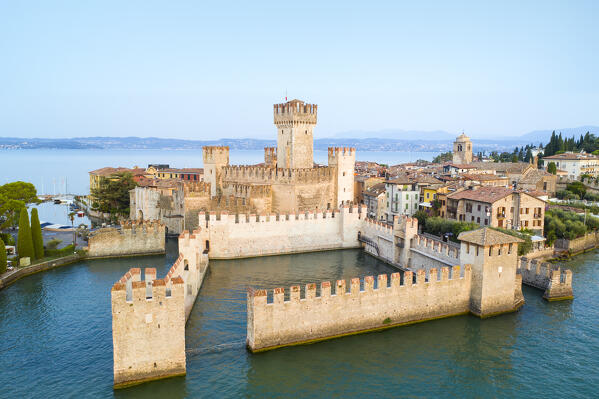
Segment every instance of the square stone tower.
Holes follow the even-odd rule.
[[[203,149],[204,177],[205,182],[210,183],[210,193],[212,198],[217,195],[220,188],[221,178],[221,169],[224,167],[229,165],[229,146],[204,146]]]
[[[521,288],[521,281],[516,279],[518,250],[518,244],[524,241],[518,238],[487,227],[479,229],[460,233],[458,238],[461,242],[460,253],[460,264],[472,264],[472,278],[470,308],[471,312],[481,317],[486,317],[515,310],[520,305],[516,294]]]
[[[453,150],[453,155],[452,160],[454,164],[470,164],[473,158],[472,151],[472,144],[470,138],[463,133],[457,137],[454,143]]]
[[[274,105],[274,123],[277,127],[278,131],[277,138],[277,168],[313,168],[313,128],[317,122],[317,105],[313,104],[306,104],[300,100],[295,99],[284,103]]]

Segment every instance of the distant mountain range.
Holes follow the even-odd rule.
[[[199,149],[207,145],[228,146],[232,149],[259,150],[267,146],[276,146],[276,140],[253,139],[247,138],[234,139],[226,138],[215,140],[193,140],[171,139],[148,137],[90,137],[51,139],[0,137],[0,149],[158,149],[168,150]],[[318,150],[325,150],[329,147],[353,147],[362,151],[418,151],[422,152],[431,151],[437,152],[451,150],[453,141],[457,135],[444,131],[413,131],[388,129],[377,131],[351,131],[339,133],[329,138],[314,139],[314,147]],[[539,130],[515,137],[505,136],[499,139],[481,139],[473,138],[474,151],[497,151],[512,150],[516,146],[531,144],[537,145],[540,143],[547,144],[553,130]],[[588,131],[599,136],[599,126],[583,126],[575,128],[556,129],[556,132],[561,132],[564,137],[577,137],[584,134]]]

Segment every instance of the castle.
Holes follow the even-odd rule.
[[[355,148],[328,148],[328,166],[315,165],[313,154],[313,129],[317,122],[317,105],[311,104],[296,99],[280,104],[274,104],[273,109],[274,124],[277,128],[277,148],[267,147],[264,151],[264,164],[257,166],[237,166],[229,165],[229,147],[203,147],[204,181],[210,184],[210,196],[219,199],[219,209],[234,210],[227,207],[224,199],[236,199],[229,202],[237,204],[240,199],[245,209],[235,209],[247,212],[262,213],[304,212],[310,210],[330,210],[352,201],[354,197]]]
[[[247,289],[247,348],[253,352],[293,345],[468,313],[483,318],[517,310],[523,303],[522,283],[544,290],[546,300],[572,299],[572,276],[570,271],[517,257],[520,239],[487,227],[459,234],[459,244],[451,244],[419,235],[417,218],[395,217],[392,227],[367,218],[366,207],[345,205],[338,209],[303,212],[260,214],[199,213],[197,230],[182,233],[179,238],[179,257],[164,279],[157,279],[155,269],[146,269],[143,281],[140,269],[132,269],[112,287],[112,308],[115,388],[154,379],[185,374],[185,324],[202,283],[210,259],[227,259],[358,247],[404,272],[352,279],[349,285],[343,280],[321,283],[319,293],[315,284],[291,287],[286,301],[284,288],[275,288],[271,297],[266,290]]]

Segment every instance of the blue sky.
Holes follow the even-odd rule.
[[[283,101],[286,89],[290,98],[298,98],[319,104],[319,122],[315,132],[316,137],[330,136],[343,131],[393,129],[465,131],[475,137],[517,136],[532,130],[599,124],[599,1],[461,2],[457,1],[377,2],[278,1],[274,2],[132,1],[11,1],[0,2],[0,136],[35,137],[117,136],[151,136],[201,139],[223,137],[273,138],[272,103]]]

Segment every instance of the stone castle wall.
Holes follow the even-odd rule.
[[[396,249],[394,232],[392,227],[384,223],[371,219],[366,219],[362,225],[360,232],[360,241],[362,241],[364,245],[364,251],[388,263],[395,264],[397,261]]]
[[[185,374],[185,324],[184,301],[184,281],[179,277],[173,278],[168,288],[164,280],[155,280],[156,272],[154,268],[145,268],[145,280],[141,281],[141,269],[133,268],[114,285],[111,292],[114,371],[114,386],[118,387],[153,379]]]
[[[164,223],[153,221],[147,221],[145,222],[130,222],[122,223],[120,230],[113,228],[102,228],[90,235],[88,243],[88,257],[102,257],[125,256],[148,254],[159,254],[165,252],[165,227]]]
[[[288,302],[284,300],[284,288],[278,288],[273,291],[273,303],[267,303],[267,290],[248,290],[247,301],[247,345],[251,351],[267,350],[280,346],[302,343],[343,335],[465,313],[469,311],[471,272],[470,265],[465,265],[463,278],[459,276],[459,268],[455,267],[451,279],[449,268],[438,269],[429,269],[428,280],[424,270],[419,270],[414,284],[412,272],[405,272],[402,283],[400,273],[393,273],[389,282],[386,274],[378,275],[376,287],[373,275],[364,278],[364,290],[360,291],[360,278],[352,278],[349,292],[346,291],[346,280],[338,280],[335,287],[335,294],[331,292],[331,282],[322,282],[320,288],[320,296],[317,296],[316,284],[308,284],[305,288],[305,298],[301,299],[299,285],[291,288]]]
[[[540,289],[544,291],[544,298],[551,301],[555,300],[568,299],[573,298],[572,283],[572,272],[568,269],[562,271],[559,266],[548,263],[535,260],[531,260],[521,256],[518,261],[518,273],[521,277],[522,283]]]
[[[568,250],[574,253],[582,252],[591,249],[599,247],[599,232],[593,232],[585,235],[585,236],[577,238],[572,240],[562,239],[557,239],[554,244],[554,246],[557,251],[562,250]]]
[[[137,268],[130,269],[113,287],[111,292],[114,384],[116,388],[160,378],[186,374],[185,337],[185,325],[203,281],[208,265],[208,257],[205,250],[205,231],[197,230],[191,234],[186,231],[179,238],[179,256],[163,279],[156,279],[156,268],[145,268],[145,280],[141,280],[141,270]]]
[[[209,256],[213,259],[222,259],[248,257],[335,249],[359,247],[358,234],[361,223],[366,216],[365,208],[361,213],[358,207],[344,207],[339,211],[313,212],[283,215],[229,215],[223,212],[217,217],[216,213],[211,213],[206,220],[206,226],[209,233]],[[200,214],[201,222],[207,215]]]
[[[422,235],[417,235],[411,239],[411,245],[410,249],[411,253],[411,258],[409,266],[410,269],[417,269],[424,268],[424,269],[460,265],[459,254],[459,249],[453,247],[444,242],[426,237]]]

